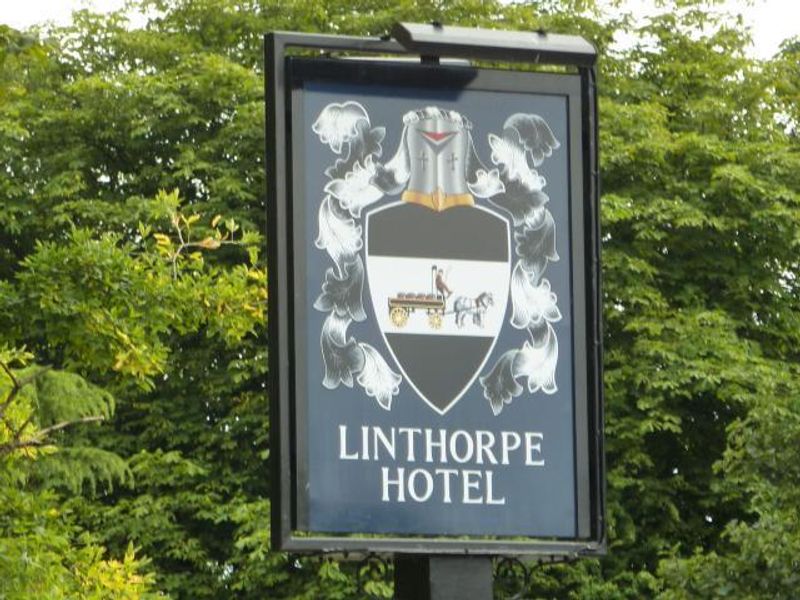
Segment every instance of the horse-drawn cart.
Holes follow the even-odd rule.
[[[390,319],[396,327],[401,328],[405,326],[411,313],[418,310],[427,312],[429,326],[433,329],[440,329],[443,323],[446,307],[446,299],[440,295],[420,293],[400,293],[396,296],[388,299],[388,307]]]

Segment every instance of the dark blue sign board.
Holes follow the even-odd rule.
[[[396,42],[367,39],[272,33],[267,39],[268,117],[270,359],[274,545],[285,550],[301,550],[502,554],[596,554],[604,551],[604,527],[595,100],[592,68],[581,67],[574,73],[541,73],[480,69],[468,65],[376,59],[291,55],[290,48],[405,54]]]

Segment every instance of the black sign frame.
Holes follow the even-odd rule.
[[[605,471],[603,447],[603,416],[598,147],[594,56],[574,56],[575,75],[540,74],[439,65],[439,58],[423,57],[422,63],[370,62],[331,57],[338,52],[345,53],[416,56],[401,43],[385,39],[276,32],[265,36],[266,148],[269,293],[269,359],[271,529],[273,549],[294,552],[393,553],[572,556],[605,554]],[[304,528],[303,457],[307,443],[303,390],[298,388],[298,339],[303,323],[295,319],[296,287],[294,265],[305,252],[294,233],[301,215],[296,215],[292,195],[303,186],[292,164],[301,151],[292,135],[293,104],[297,104],[297,90],[304,77],[324,77],[334,71],[351,74],[380,73],[381,65],[393,68],[388,77],[396,79],[398,68],[407,76],[456,83],[466,68],[471,76],[461,85],[480,85],[479,89],[518,89],[520,84],[534,86],[530,90],[564,93],[570,97],[570,136],[573,147],[580,147],[581,168],[571,167],[572,232],[577,222],[583,236],[571,236],[572,256],[578,265],[573,276],[574,297],[580,297],[584,308],[581,320],[575,320],[574,339],[585,357],[575,365],[576,402],[575,426],[576,537],[568,539],[498,539],[451,537],[316,534]],[[461,47],[450,55],[478,59],[496,58],[496,52],[477,47],[473,53]],[[543,52],[535,62],[570,64],[569,54],[561,52],[551,62]],[[298,53],[323,52],[323,58],[296,58]],[[529,56],[510,55],[510,60],[534,60]]]

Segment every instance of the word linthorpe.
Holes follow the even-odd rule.
[[[448,504],[459,501],[464,504],[504,505],[507,499],[494,491],[494,472],[489,470],[442,468],[441,465],[509,465],[513,462],[520,462],[529,467],[543,467],[545,463],[542,453],[543,434],[539,432],[502,431],[497,434],[484,430],[475,431],[404,427],[361,426],[355,435],[348,437],[348,425],[339,425],[339,459],[350,461],[372,461],[414,463],[435,463],[439,468],[431,469],[381,466],[381,496],[382,502],[424,502],[435,500]]]

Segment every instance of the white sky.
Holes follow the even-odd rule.
[[[747,26],[753,27],[754,45],[754,54],[765,59],[776,52],[781,41],[789,37],[800,35],[800,0],[752,0],[751,6],[746,0],[728,0],[727,5],[735,12],[742,12]],[[113,10],[122,6],[124,0],[0,0],[0,23],[22,28],[49,20],[64,23],[68,21],[72,10],[86,7],[103,11]],[[634,12],[645,14],[651,10],[652,0],[626,0],[626,7]]]

